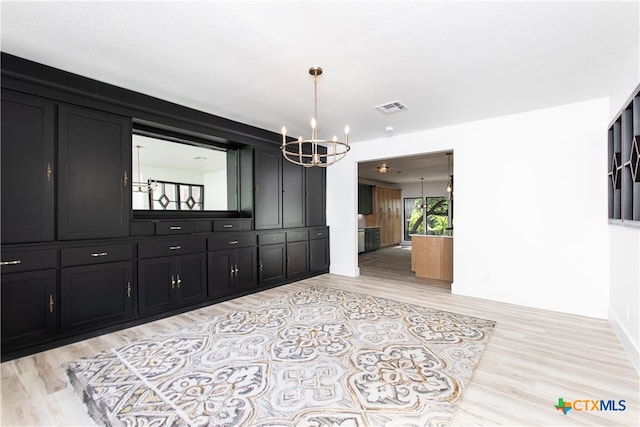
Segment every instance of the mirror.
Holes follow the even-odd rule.
[[[176,141],[165,139],[161,136],[143,135],[134,133],[132,139],[132,206],[134,210],[159,211],[238,211],[235,183],[236,166],[235,159],[237,158],[235,150],[184,141]]]

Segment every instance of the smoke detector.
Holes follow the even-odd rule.
[[[398,100],[386,103],[373,107],[377,110],[385,114],[390,114],[406,110],[408,109],[408,106],[401,101]]]

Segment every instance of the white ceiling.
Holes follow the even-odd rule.
[[[385,126],[393,126],[395,135],[607,96],[611,94],[616,67],[639,55],[639,2],[544,1],[524,2],[500,1],[436,1],[316,2],[307,1],[159,2],[2,2],[2,48],[5,52],[207,112],[277,132],[284,124],[292,135],[309,134],[308,122],[313,112],[313,82],[307,71],[311,65],[321,65],[325,71],[318,84],[319,137],[328,138],[341,133],[346,123],[351,127],[350,141],[355,143],[385,136]],[[397,100],[404,102],[410,109],[387,116],[375,110],[374,106]]]

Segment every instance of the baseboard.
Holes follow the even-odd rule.
[[[609,322],[616,335],[620,341],[625,351],[631,360],[634,367],[640,376],[640,350],[638,347],[638,343],[635,343],[615,314],[610,308],[609,311]]]
[[[330,273],[333,274],[350,277],[356,277],[360,275],[360,271],[359,267],[354,267],[345,265],[343,266],[336,265],[332,263],[330,266]]]

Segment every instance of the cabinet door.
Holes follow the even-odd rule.
[[[176,297],[175,288],[177,284],[175,262],[173,258],[159,258],[155,259],[140,260],[138,263],[138,286],[139,312],[142,316],[170,310],[175,306],[175,301]]]
[[[284,160],[283,165],[283,177],[282,181],[283,189],[283,228],[303,227],[305,224],[305,175],[303,167]]]
[[[306,217],[305,221],[307,227],[316,226],[321,226],[326,225],[326,169],[318,167],[305,168],[306,205]]]
[[[282,228],[282,156],[278,151],[278,153],[255,151],[254,174],[254,207],[255,229]]]
[[[236,269],[234,278],[235,282],[233,285],[236,289],[241,290],[250,289],[256,287],[257,283],[257,252],[255,247],[248,247],[244,248],[239,248],[233,251],[236,253],[234,254]]]
[[[58,234],[59,240],[119,237],[128,236],[129,232],[131,193],[130,165],[131,161],[131,124],[130,119],[98,111],[77,107],[61,105],[59,109],[58,144]]]
[[[56,333],[56,324],[58,308],[58,302],[56,288],[56,269],[2,275],[1,292],[1,320],[2,352],[6,353],[13,350],[48,339]]]
[[[284,244],[260,246],[259,249],[259,281],[261,285],[270,285],[286,281],[286,250]]]
[[[209,298],[215,298],[228,295],[233,293],[233,284],[235,269],[233,250],[222,250],[208,253],[208,290]]]
[[[43,99],[3,90],[1,108],[1,193],[2,197],[1,220],[1,239],[4,244],[9,243],[50,241],[54,240],[54,173],[55,169],[54,156],[54,104]]]
[[[202,254],[189,255],[181,256],[179,260],[179,271],[176,275],[177,304],[184,305],[194,304],[205,300],[207,291],[206,264],[206,256]]]
[[[105,264],[65,268],[61,269],[61,320],[62,332],[93,329],[128,320],[134,318],[133,303],[134,292],[132,281],[132,267],[130,262],[118,262]]]
[[[298,241],[298,242],[287,243],[287,278],[294,278],[307,275],[309,271],[309,241]]]
[[[329,239],[315,239],[309,241],[309,267],[311,272],[317,272],[326,271],[329,266]]]

